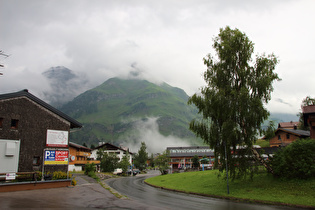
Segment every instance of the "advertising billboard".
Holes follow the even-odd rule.
[[[45,150],[44,164],[47,165],[67,165],[68,163],[68,159],[69,151],[67,150]]]
[[[46,146],[51,147],[68,147],[68,131],[53,130],[49,130],[48,128],[47,133]]]

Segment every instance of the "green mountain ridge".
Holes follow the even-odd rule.
[[[174,136],[182,139],[192,145],[198,145],[203,144],[201,140],[196,138],[194,134],[189,129],[189,123],[197,114],[196,108],[187,104],[188,96],[182,89],[171,86],[165,83],[157,85],[145,80],[139,80],[133,79],[127,80],[116,78],[112,78],[95,88],[87,91],[77,97],[72,101],[64,105],[61,110],[85,125],[81,130],[71,133],[71,138],[77,143],[90,145],[92,144],[96,145],[100,142],[109,142],[117,144],[137,142],[140,138],[139,134],[144,130],[137,127],[141,123],[147,122],[149,118],[156,118],[158,126],[159,133],[165,136]]]
[[[189,130],[189,124],[193,118],[198,117],[196,108],[187,104],[188,96],[185,91],[179,88],[173,87],[165,83],[158,85],[145,80],[112,78],[106,81],[102,84],[81,94],[68,103],[61,107],[62,111],[82,123],[84,127],[78,131],[71,133],[71,139],[75,142],[81,144],[85,143],[89,146],[92,144],[96,145],[100,142],[109,142],[118,145],[139,145],[141,141],[149,142],[156,141],[161,144],[167,144],[172,142],[166,137],[176,137],[177,146],[200,145],[204,145],[203,140],[196,138],[194,133]],[[265,129],[268,125],[269,120],[274,120],[276,127],[278,122],[298,121],[298,117],[293,114],[272,113],[268,120],[261,126]],[[165,149],[167,146],[176,146],[172,144],[170,145],[163,145]]]

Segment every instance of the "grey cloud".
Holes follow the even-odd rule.
[[[145,120],[137,120],[136,123],[135,128],[138,132],[137,136],[131,136],[131,142],[133,143],[128,143],[124,142],[123,144],[123,145],[128,147],[133,152],[137,152],[141,145],[141,142],[145,142],[147,149],[148,153],[162,153],[165,149],[166,147],[177,146],[190,146],[185,139],[181,139],[170,135],[171,136],[164,136],[159,133],[159,127],[157,122],[158,118],[154,117],[149,117]],[[123,138],[121,141],[123,142]],[[133,140],[136,139],[136,141]]]

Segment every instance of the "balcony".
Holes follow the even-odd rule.
[[[82,157],[87,157],[91,155],[92,154],[88,152],[78,151],[76,152],[76,156],[82,156],[80,157],[84,156]]]
[[[94,163],[95,164],[100,164],[100,160],[78,160],[71,162],[74,164],[80,164],[84,165],[88,163],[90,164]]]

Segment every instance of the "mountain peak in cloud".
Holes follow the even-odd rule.
[[[67,81],[72,79],[76,77],[76,76],[73,72],[73,71],[63,66],[58,66],[56,67],[52,67],[50,68],[46,71],[42,73],[42,75],[49,79],[58,80]]]
[[[84,75],[77,74],[73,71],[63,66],[50,67],[47,71],[41,73],[48,81],[50,89],[45,91],[44,93],[46,100],[50,102],[54,106],[58,107],[71,100],[75,97],[81,93],[86,90],[86,85],[88,81]]]

